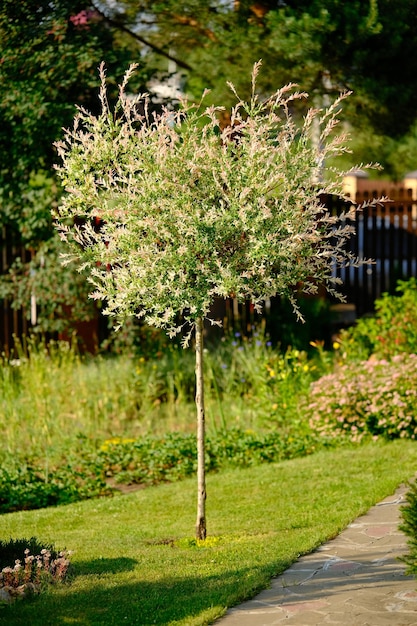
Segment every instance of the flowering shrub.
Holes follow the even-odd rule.
[[[33,538],[28,541],[23,540],[11,541],[7,543],[0,542],[0,589],[0,603],[12,603],[15,599],[25,597],[29,595],[39,593],[49,584],[61,581],[65,578],[69,565],[69,553],[65,551],[57,553],[51,546],[43,547]],[[1,566],[8,557],[14,561],[14,565]],[[38,554],[31,554],[31,551],[38,551]],[[22,552],[21,558],[14,558]],[[30,546],[23,549],[23,545]]]
[[[322,377],[312,385],[308,409],[312,413],[310,424],[313,430],[327,437],[347,436],[353,441],[359,441],[366,436],[381,437],[391,439],[402,437],[416,438],[417,432],[417,354],[401,354],[393,357],[391,361],[373,358],[355,365],[349,364],[342,365],[333,373]]]

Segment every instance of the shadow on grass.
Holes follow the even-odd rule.
[[[89,575],[93,574],[97,575],[114,574],[124,572],[133,571],[137,564],[137,560],[125,557],[118,558],[99,558],[94,560],[77,562],[75,565],[71,567],[71,580],[78,576]]]
[[[154,625],[163,626],[181,621],[185,624],[203,624],[205,617],[209,619],[219,616],[222,608],[234,597],[236,603],[244,598],[238,596],[237,589],[255,592],[253,586],[255,579],[259,584],[259,571],[246,569],[224,572],[218,575],[203,576],[196,571],[196,577],[189,578],[162,579],[154,582],[144,581],[129,582],[116,584],[109,575],[111,569],[122,567],[126,570],[132,569],[131,559],[116,559],[104,567],[104,562],[113,559],[104,559],[82,564],[74,568],[76,572],[72,583],[64,584],[53,592],[0,609],[0,622],[8,625],[55,626],[73,625],[84,626],[120,626],[124,624],[146,626]],[[82,575],[94,572],[91,577],[84,590],[78,587]],[[106,573],[100,577],[100,572]]]

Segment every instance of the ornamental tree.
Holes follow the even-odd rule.
[[[206,538],[204,446],[203,323],[209,319],[213,299],[232,296],[241,301],[249,300],[260,310],[264,301],[274,295],[289,296],[297,313],[294,286],[314,294],[319,283],[339,298],[338,279],[334,277],[334,266],[358,263],[344,245],[353,230],[343,222],[343,216],[330,215],[319,199],[324,194],[342,195],[341,173],[333,172],[322,182],[325,159],[345,151],[345,137],[334,133],[343,93],[326,111],[310,109],[299,125],[291,112],[306,94],[297,92],[291,83],[262,100],[256,93],[256,79],[261,63],[254,65],[251,98],[245,103],[230,84],[237,102],[230,112],[230,125],[220,127],[221,107],[204,105],[205,93],[198,104],[183,101],[179,110],[150,115],[147,95],[132,97],[125,91],[134,66],[127,72],[114,110],[107,102],[105,72],[101,65],[101,115],[95,116],[80,107],[74,123],[57,146],[62,163],[57,169],[67,192],[53,216],[62,237],[71,247],[64,262],[77,261],[92,285],[91,297],[105,301],[105,313],[121,321],[133,315],[174,335],[183,331],[185,345],[195,335],[198,460],[198,492],[196,538]]]

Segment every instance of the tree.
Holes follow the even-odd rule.
[[[325,111],[310,110],[299,128],[292,118],[289,108],[305,96],[289,84],[262,101],[254,90],[260,64],[254,65],[250,101],[241,101],[233,85],[229,86],[237,101],[230,114],[231,124],[221,129],[219,119],[223,107],[205,106],[204,95],[198,104],[184,103],[177,113],[167,110],[157,115],[148,115],[148,96],[129,97],[125,90],[134,67],[126,74],[114,112],[108,105],[103,65],[101,69],[101,115],[94,116],[80,108],[73,127],[57,146],[62,162],[57,170],[68,193],[53,214],[62,237],[72,248],[66,261],[76,260],[88,274],[95,298],[106,300],[106,313],[123,320],[133,315],[174,335],[188,327],[183,344],[187,344],[195,330],[196,358],[196,396],[198,431],[198,497],[196,535],[199,540],[206,537],[204,447],[203,323],[209,316],[213,298],[233,296],[242,301],[250,299],[259,310],[264,300],[276,294],[288,296],[297,307],[293,293],[294,285],[315,293],[319,281],[337,296],[337,281],[332,274],[335,262],[342,265],[359,262],[343,246],[352,229],[326,211],[319,198],[322,193],[342,194],[340,175],[321,183],[320,175],[325,157],[343,152],[344,136],[333,135],[342,96]],[[320,124],[320,146],[313,138],[315,120]]]
[[[59,200],[61,189],[54,175],[53,166],[57,156],[52,143],[60,137],[62,127],[70,124],[75,113],[75,101],[97,110],[97,68],[100,58],[104,58],[114,74],[122,76],[126,67],[132,60],[132,51],[127,44],[117,40],[115,33],[102,18],[83,1],[63,0],[23,0],[19,2],[4,0],[0,14],[0,227],[7,228],[7,238],[32,251],[30,264],[22,258],[17,258],[10,268],[10,273],[0,277],[0,296],[13,301],[15,308],[24,305],[28,316],[32,310],[28,304],[34,295],[42,306],[42,314],[39,319],[41,330],[56,331],[76,320],[90,318],[95,314],[91,305],[86,305],[85,281],[76,280],[69,269],[60,275],[57,246],[59,241],[53,228],[50,210]],[[62,315],[62,307],[71,307],[72,316]],[[137,77],[139,83],[144,77],[139,71]]]
[[[390,0],[290,0],[275,2],[269,0],[225,2],[221,0],[165,0],[159,3],[143,0],[139,8],[129,0],[115,4],[101,3],[104,12],[115,23],[132,28],[158,49],[148,48],[147,64],[162,67],[163,53],[170,51],[182,67],[186,64],[185,78],[188,92],[197,97],[205,87],[212,89],[212,101],[230,104],[230,95],[225,88],[227,79],[232,80],[243,97],[249,97],[245,77],[256,60],[262,57],[264,70],[259,82],[259,89],[268,94],[280,85],[295,81],[304,90],[319,100],[328,95],[332,98],[343,89],[352,90],[353,94],[346,105],[345,118],[354,132],[355,160],[376,160],[384,166],[386,174],[402,177],[400,149],[402,138],[415,129],[417,100],[417,60],[414,53],[417,43],[417,0],[394,2]]]

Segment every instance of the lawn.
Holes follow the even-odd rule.
[[[40,596],[0,609],[0,622],[10,625],[53,626],[67,625],[94,626],[119,626],[123,624],[193,626],[210,624],[230,607],[266,587],[270,578],[286,569],[299,555],[310,551],[337,533],[356,517],[414,475],[417,467],[417,444],[409,439],[388,443],[375,443],[326,451],[276,464],[267,464],[245,469],[228,470],[208,476],[208,539],[204,545],[196,546],[194,541],[195,503],[195,479],[143,489],[108,499],[90,500],[59,507],[0,515],[0,539],[36,537],[40,541],[73,551],[71,575],[66,583],[51,587]]]

